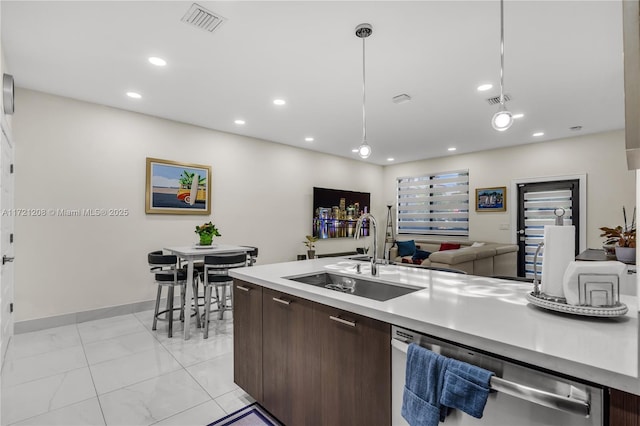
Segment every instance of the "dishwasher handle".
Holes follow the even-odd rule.
[[[527,386],[500,378],[496,376],[492,376],[490,380],[490,388],[495,391],[500,392],[540,405],[566,412],[571,414],[585,417],[589,417],[590,413],[590,405],[589,401],[574,397],[561,395]],[[407,354],[409,344],[396,338],[391,338],[391,346]],[[571,386],[572,390],[575,387]]]

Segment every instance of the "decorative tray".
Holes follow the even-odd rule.
[[[624,303],[618,302],[615,306],[607,307],[583,306],[567,305],[569,304],[555,302],[543,299],[536,296],[531,292],[526,294],[526,300],[536,306],[550,310],[566,313],[585,316],[596,317],[616,317],[625,315],[628,311],[628,307]]]

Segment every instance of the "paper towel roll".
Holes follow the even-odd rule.
[[[542,268],[541,291],[549,296],[558,297],[564,297],[563,282],[564,274],[570,262],[574,260],[575,256],[575,226],[553,226],[549,225],[544,227],[544,246]]]

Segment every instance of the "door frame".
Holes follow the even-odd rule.
[[[10,327],[7,331],[8,335],[3,334],[4,326],[1,322],[0,325],[0,347],[2,351],[0,354],[0,364],[3,365],[5,360],[6,353],[9,343],[14,335],[15,319],[12,312],[9,314],[11,317],[11,323]],[[6,139],[12,150],[12,154],[11,163],[13,163],[15,158],[15,145],[13,139],[12,129],[4,114],[0,114],[0,130]],[[10,303],[14,303],[15,291],[15,268],[9,284],[10,288]],[[1,274],[0,275],[0,289],[8,283],[3,282]],[[15,184],[13,181],[12,194],[12,198],[15,194]],[[0,184],[0,190],[2,190],[5,183],[3,180]],[[4,253],[4,247],[0,246],[3,252],[0,252],[0,257],[2,257]],[[0,226],[2,221],[0,217]],[[2,154],[1,149],[0,154]],[[13,225],[15,226],[15,221]]]
[[[511,243],[516,244],[518,243],[517,225],[518,221],[517,217],[518,213],[518,185],[530,183],[545,182],[571,180],[579,180],[579,207],[581,214],[578,232],[580,245],[578,252],[579,254],[587,249],[587,192],[586,188],[587,182],[587,174],[581,174],[537,177],[527,178],[516,178],[511,180],[510,189],[508,199],[509,205],[513,206],[510,213],[510,221],[512,230],[511,237]]]

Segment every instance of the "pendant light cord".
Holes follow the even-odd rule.
[[[504,30],[503,7],[503,0],[500,0],[500,24],[501,28],[500,39],[501,37],[500,46],[501,63],[500,78],[500,104],[504,107],[504,95],[503,91],[504,81]]]
[[[362,72],[363,82],[363,109],[362,107],[363,113],[363,143],[367,143],[366,132],[366,108],[365,110],[366,96],[365,63],[365,41],[366,37],[362,37],[363,49],[363,56],[362,54],[363,62]]]

